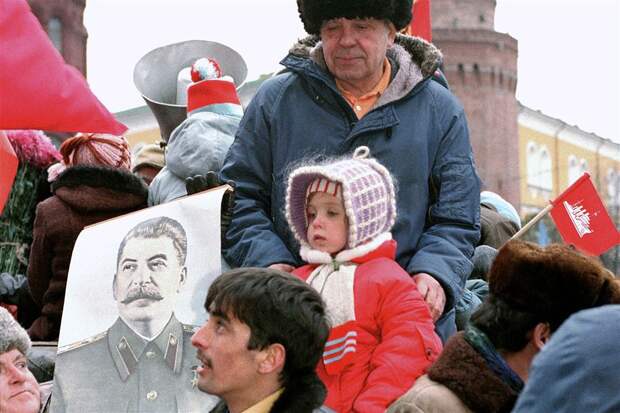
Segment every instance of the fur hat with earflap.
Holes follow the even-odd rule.
[[[499,250],[488,275],[490,293],[505,302],[514,309],[539,316],[541,320],[549,322],[552,331],[558,328],[564,320],[577,311],[608,304],[620,304],[620,285],[609,271],[592,259],[581,254],[564,245],[552,245],[544,247],[524,241],[514,240],[508,242]]]
[[[412,18],[412,0],[297,0],[299,14],[305,29],[308,34],[319,35],[320,30],[323,23],[332,19],[343,18],[351,19],[358,18],[373,18],[379,20],[387,20],[393,23],[397,31],[399,31],[407,26],[410,22]]]
[[[31,341],[25,329],[19,325],[17,321],[13,317],[5,308],[0,307],[0,354],[16,349],[26,356],[31,347]]]
[[[329,163],[300,166],[289,175],[286,198],[286,216],[292,232],[301,245],[300,256],[307,262],[318,263],[331,261],[329,254],[310,249],[307,237],[307,224],[306,208],[309,195],[315,192],[327,192],[342,198],[345,211],[349,223],[348,240],[344,251],[337,254],[335,258],[338,261],[346,261],[365,252],[370,252],[384,242],[391,239],[390,231],[396,219],[396,200],[394,184],[389,171],[377,161],[369,157],[370,153],[368,146],[361,146],[356,149],[352,158]]]

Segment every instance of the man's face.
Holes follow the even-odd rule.
[[[395,36],[394,26],[381,20],[371,19],[351,19],[340,18],[330,20],[324,23],[320,31],[320,35],[323,45],[324,58],[330,72],[339,80],[357,88],[370,90],[380,79],[383,72],[383,64],[387,49],[393,44]]]
[[[244,394],[251,394],[254,385],[259,378],[258,367],[261,351],[255,350],[248,350],[247,346],[251,335],[250,329],[247,325],[232,317],[211,314],[207,323],[192,336],[192,345],[197,348],[197,357],[202,364],[197,370],[198,382],[198,389],[216,395],[228,401],[238,399]]]
[[[113,286],[114,297],[117,302],[120,315],[128,321],[148,321],[160,318],[168,319],[173,311],[178,290],[185,280],[186,270],[179,261],[178,254],[173,244],[173,240],[165,235],[158,238],[130,238],[126,243],[119,260],[117,271]]]
[[[19,350],[14,349],[7,352],[0,354],[0,412],[5,413],[37,413],[40,408],[40,396],[39,385],[27,366],[27,359]]]

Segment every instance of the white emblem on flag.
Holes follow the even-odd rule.
[[[563,201],[563,204],[580,238],[581,238],[585,235],[593,232],[590,227],[590,215],[588,211],[579,203],[572,205],[565,201]]]

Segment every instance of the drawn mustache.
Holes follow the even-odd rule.
[[[134,285],[129,288],[126,297],[120,303],[127,304],[139,299],[149,299],[158,301],[163,299],[163,297],[160,293],[157,287],[150,285]]]

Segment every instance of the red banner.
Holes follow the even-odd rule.
[[[588,173],[584,174],[552,202],[551,216],[560,234],[565,242],[588,254],[598,256],[612,247],[620,243],[620,235],[608,213],[593,184]]]
[[[122,135],[128,128],[117,120],[94,96],[82,74],[75,68],[66,64],[51,42],[36,18],[31,12],[26,0],[2,0],[0,8],[0,42],[2,49],[0,56],[0,129],[32,129],[62,132],[96,132]]]
[[[414,36],[420,37],[430,42],[432,41],[431,15],[430,6],[430,0],[414,0],[412,8],[412,12],[413,16],[411,24],[410,23],[409,33]]]
[[[5,204],[10,194],[18,166],[18,160],[10,142],[3,131],[0,131],[0,215],[2,212]]]

